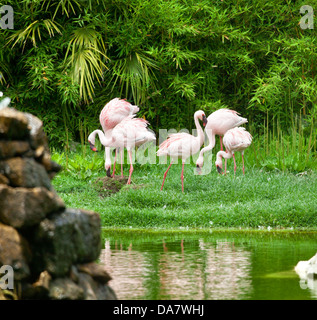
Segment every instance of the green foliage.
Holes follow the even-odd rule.
[[[11,97],[13,107],[34,113],[42,119],[52,147],[69,149],[71,141],[85,141],[88,132],[99,127],[99,114],[103,106],[113,97],[120,97],[140,106],[140,115],[149,120],[154,130],[174,128],[178,130],[184,128],[190,130],[194,127],[193,114],[198,108],[210,113],[223,105],[236,110],[249,119],[249,124],[255,137],[264,136],[268,143],[276,144],[288,139],[292,150],[300,145],[292,144],[295,117],[302,120],[295,127],[306,147],[299,152],[310,159],[316,155],[315,122],[317,118],[316,84],[317,56],[316,28],[302,30],[298,24],[302,16],[299,11],[306,1],[264,0],[221,1],[193,0],[110,0],[87,1],[81,0],[30,0],[20,1],[14,0],[9,2],[14,10],[14,30],[0,30],[0,90]],[[308,3],[317,11],[317,0]],[[268,142],[268,134],[274,135],[275,142]],[[280,133],[276,139],[277,127]]]

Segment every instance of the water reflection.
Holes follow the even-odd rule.
[[[148,273],[149,268],[146,264],[145,259],[142,253],[137,251],[132,250],[132,242],[128,249],[123,249],[122,244],[115,243],[112,249],[110,247],[110,240],[105,240],[105,249],[102,250],[100,257],[101,262],[106,266],[113,279],[110,283],[111,286],[117,294],[118,299],[141,299],[145,294],[145,289],[143,285],[143,276]]]
[[[251,253],[242,246],[237,246],[231,241],[218,241],[214,243],[206,242],[202,239],[188,242],[181,239],[177,241],[170,242],[162,241],[161,243],[149,244],[148,250],[143,250],[147,244],[143,244],[143,249],[139,245],[134,248],[133,243],[124,246],[116,241],[112,242],[107,238],[100,258],[101,262],[105,264],[113,279],[110,284],[117,294],[118,299],[155,299],[159,300],[170,299],[192,299],[196,300],[227,299],[246,299],[252,290],[251,272]]]
[[[242,299],[252,291],[250,271],[251,271],[251,260],[250,258],[251,254],[242,247],[236,247],[234,242],[218,241],[215,248],[212,244],[200,241],[200,248],[206,251],[206,267],[203,272],[206,274],[206,279],[205,283],[207,296],[203,298],[210,299]]]
[[[294,269],[298,261],[310,259],[317,251],[316,232],[302,233],[275,233],[222,232],[183,234],[163,233],[151,233],[131,231],[107,231],[104,235],[105,245],[100,257],[101,263],[105,264],[113,279],[110,283],[119,299],[172,300],[200,300],[233,299],[280,300],[317,299],[316,290],[317,286],[316,279],[301,279]]]

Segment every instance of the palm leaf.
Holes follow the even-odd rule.
[[[149,94],[148,92],[149,90],[156,91],[154,69],[158,69],[158,66],[154,60],[143,53],[139,52],[135,52],[127,57],[120,59],[116,60],[113,65],[111,70],[113,74],[109,83],[112,83],[112,91],[117,83],[120,82],[120,93],[126,97],[129,97],[130,93],[131,93],[133,99],[136,104],[144,103],[146,99]]]
[[[31,41],[34,47],[38,46],[37,45],[37,37],[41,42],[41,29],[43,29],[43,27],[47,30],[50,37],[54,37],[54,31],[59,32],[57,33],[61,34],[61,25],[60,25],[56,22],[54,22],[50,19],[46,19],[44,20],[36,20],[34,21],[29,25],[23,29],[19,30],[9,37],[7,44],[9,44],[13,43],[11,47],[13,48],[17,43],[23,44],[23,48],[22,51],[24,51],[25,46],[27,42],[27,41]]]
[[[108,58],[104,52],[106,51],[104,42],[98,32],[91,28],[87,27],[83,27],[74,31],[72,38],[69,43],[65,57],[66,68],[70,68],[71,72],[71,76],[73,80],[80,85],[80,97],[86,102],[93,99],[94,91],[94,83],[96,79],[100,85],[100,79],[103,75],[103,70],[107,68],[103,60],[108,59]],[[68,54],[71,50],[71,55]]]

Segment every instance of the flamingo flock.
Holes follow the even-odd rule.
[[[243,174],[245,174],[244,161],[244,151],[252,142],[252,136],[242,125],[249,121],[245,118],[241,117],[239,113],[233,110],[222,108],[212,113],[207,117],[202,110],[195,111],[194,120],[197,131],[197,136],[186,133],[180,133],[170,134],[164,142],[160,144],[157,152],[157,156],[169,156],[171,160],[169,165],[164,174],[161,190],[163,189],[167,174],[173,163],[182,158],[181,184],[184,193],[184,166],[187,159],[191,156],[200,152],[196,164],[197,172],[200,173],[204,163],[204,153],[212,150],[215,145],[215,136],[218,135],[220,140],[220,150],[217,154],[215,165],[218,172],[222,175],[222,158],[225,159],[225,175],[226,169],[227,159],[233,158],[234,164],[234,174],[236,174],[236,165],[235,152],[240,152],[242,157],[242,168]],[[96,129],[89,135],[88,140],[91,150],[96,152],[95,139],[97,134],[101,143],[105,148],[105,169],[108,177],[115,177],[115,167],[118,150],[120,150],[121,158],[121,177],[123,177],[122,157],[124,148],[127,149],[130,163],[129,177],[127,183],[131,185],[131,179],[133,170],[132,157],[132,149],[145,143],[157,140],[154,133],[148,127],[149,123],[145,119],[135,117],[140,108],[131,104],[124,99],[114,98],[105,105],[100,114],[99,119],[103,131]],[[112,174],[111,173],[111,160],[110,156],[111,148],[116,148]],[[202,121],[209,143],[207,146],[201,149],[204,142],[205,135],[199,121]],[[223,150],[223,145],[226,150]]]
[[[121,99],[115,98],[108,103],[101,112],[100,117],[100,122],[103,128],[104,132],[98,129],[93,131],[88,137],[88,141],[92,150],[96,152],[95,143],[95,138],[98,133],[101,144],[105,146],[106,150],[105,168],[107,172],[107,176],[110,176],[110,168],[111,164],[110,155],[110,148],[112,147],[116,148],[116,156],[117,154],[117,149],[120,149],[121,155],[121,159],[122,161],[122,153],[123,148],[126,148],[129,156],[130,165],[129,176],[127,184],[131,184],[131,178],[133,170],[132,157],[132,150],[135,146],[139,146],[149,141],[155,141],[156,139],[155,134],[148,129],[147,127],[149,123],[144,118],[135,118],[136,112],[140,109],[137,107],[132,105],[126,101]],[[115,161],[114,159],[113,174],[113,178],[115,171]],[[121,175],[123,178],[122,162],[121,162]]]

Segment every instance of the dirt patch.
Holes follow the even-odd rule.
[[[116,176],[112,178],[105,176],[107,177],[97,178],[95,181],[93,185],[98,192],[100,197],[107,197],[112,195],[120,191],[122,187],[126,185],[128,178],[126,177]]]

